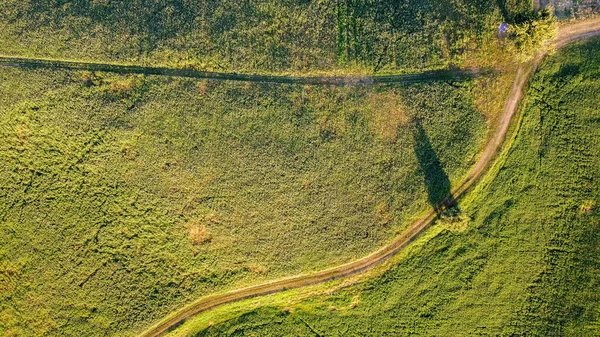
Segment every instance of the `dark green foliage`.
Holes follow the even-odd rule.
[[[527,19],[515,24],[509,28],[508,33],[509,50],[513,53],[516,59],[522,62],[528,61],[534,58],[536,53],[548,53],[549,48],[552,48],[550,42],[556,38],[557,28],[557,24],[554,15],[549,9],[545,9]]]
[[[466,0],[447,2],[434,0],[386,1],[359,0],[279,1],[202,0],[140,1],[93,1],[87,0],[65,1],[30,1],[10,0],[0,3],[0,53],[9,55],[80,59],[102,61],[146,63],[222,71],[238,71],[268,73],[291,72],[399,72],[445,67],[460,60],[465,51],[473,49],[495,33],[497,24],[502,21],[496,0]],[[501,8],[513,9],[517,4],[503,4]]]
[[[534,10],[533,6],[535,1],[523,0],[496,0],[496,2],[499,7],[500,8],[505,21],[511,23],[519,23],[530,18]]]
[[[488,20],[497,16],[495,2],[486,0],[453,2],[427,1],[382,1],[360,0],[338,0],[337,22],[338,26],[338,57],[341,63],[352,62],[369,67],[375,72],[407,69],[420,69],[439,66],[456,59],[459,55],[476,43],[484,36],[492,35],[495,31]]]
[[[486,188],[478,192],[468,204],[461,203],[462,212],[472,219],[465,231],[444,230],[380,277],[327,296],[314,297],[285,310],[292,314],[284,316],[279,308],[257,309],[240,321],[234,319],[205,329],[197,336],[294,336],[307,325],[323,336],[453,336],[466,335],[523,336],[599,336],[600,284],[600,183],[600,110],[598,106],[600,94],[600,39],[592,42],[567,48],[545,62],[533,79],[526,101],[523,119],[517,137],[502,166]]]

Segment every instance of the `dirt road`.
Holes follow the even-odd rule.
[[[274,293],[288,289],[297,288],[357,274],[381,263],[399,251],[426,229],[436,219],[436,213],[432,210],[429,214],[413,224],[404,232],[387,245],[373,253],[363,258],[340,266],[314,273],[296,276],[202,298],[164,319],[142,333],[139,337],[152,337],[159,336],[179,326],[192,316],[220,305],[245,299]],[[524,88],[529,79],[543,58],[542,54],[533,61],[520,67],[512,86],[511,92],[498,126],[483,152],[479,160],[471,170],[466,179],[441,203],[443,208],[446,200],[459,199],[478,180],[490,165],[500,149],[523,95]],[[554,43],[559,48],[578,40],[592,36],[600,35],[600,18],[598,19],[566,25],[561,28]]]

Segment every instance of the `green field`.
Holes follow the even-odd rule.
[[[88,73],[4,68],[0,70],[0,200],[0,335],[49,336],[80,336],[128,334],[199,296],[335,265],[363,256],[385,244],[458,182],[473,164],[487,134],[487,121],[475,106],[476,81],[444,82],[366,87],[271,85]]]
[[[532,0],[463,0],[448,2],[432,0],[388,1],[355,0],[281,1],[187,0],[153,1],[131,0],[126,2],[101,0],[52,1],[48,0],[36,1],[7,0],[0,3],[0,55],[39,57],[190,67],[204,70],[267,73],[397,73],[442,68],[459,64],[482,46],[487,48],[494,39],[498,24],[504,20],[511,22],[529,14],[532,9]]]
[[[452,211],[448,213],[395,265],[379,277],[345,288],[336,283],[329,291],[322,285],[321,295],[301,300],[285,293],[228,306],[198,316],[189,327],[198,336],[470,336],[596,336],[600,334],[600,196],[600,141],[600,100],[600,38],[587,43],[568,47],[544,61],[532,81],[525,100],[523,113],[510,148],[477,188]],[[238,317],[226,318],[237,312]]]
[[[366,256],[390,243],[463,181],[499,124],[518,67],[534,59],[535,53],[550,50],[557,23],[549,11],[534,13],[532,0],[414,0],[400,1],[344,0],[129,0],[0,0],[0,280],[0,336],[133,336],[188,304],[211,295],[334,267]],[[563,49],[543,62],[529,86],[522,112],[496,164],[454,208],[445,211],[431,228],[385,263],[348,278],[228,304],[191,318],[171,332],[171,336],[398,336],[409,335],[600,336],[600,141],[600,38]],[[247,82],[166,76],[200,71],[229,73],[220,78],[242,78],[248,74],[299,76],[315,85],[304,85],[290,77],[279,77],[279,84],[262,82],[266,75]],[[369,77],[340,77],[336,75],[407,74],[423,80],[418,73],[443,69],[419,83],[372,84]],[[442,80],[437,75],[463,72],[478,75]],[[160,76],[148,74],[148,66],[171,67]],[[497,33],[500,22],[511,23],[507,34]],[[561,17],[590,14],[560,9]],[[574,1],[574,8],[587,8],[587,2]],[[17,66],[6,57],[21,58]]]

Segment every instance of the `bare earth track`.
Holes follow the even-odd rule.
[[[321,84],[338,85],[366,85],[403,82],[416,82],[438,80],[457,80],[475,77],[485,72],[477,69],[436,71],[415,74],[391,76],[339,77],[298,77],[205,72],[191,69],[182,69],[120,65],[96,63],[7,57],[0,56],[0,66],[31,68],[43,68],[113,72],[127,74],[163,75],[168,76],[271,83],[317,85]],[[201,298],[167,317],[140,334],[140,337],[156,337],[173,330],[194,315],[221,305],[246,299],[324,282],[357,274],[369,269],[383,262],[401,250],[427,228],[437,217],[435,210],[431,210],[428,214],[414,223],[405,231],[387,245],[367,256],[349,263],[314,273],[299,275]],[[454,200],[464,195],[483,174],[492,162],[502,145],[512,120],[518,109],[526,83],[545,55],[540,55],[530,63],[520,66],[512,86],[510,94],[497,128],[487,144],[478,161],[473,167],[463,182],[452,191],[440,204],[438,209],[443,209]],[[562,26],[554,43],[557,49],[572,42],[600,34],[600,18]]]
[[[416,222],[387,245],[365,257],[337,267],[309,274],[295,276],[232,291],[201,298],[164,319],[142,333],[139,337],[153,337],[160,336],[174,329],[185,322],[185,320],[199,313],[227,303],[235,302],[245,299],[274,293],[289,289],[302,287],[354,275],[369,269],[383,262],[401,250],[427,228],[437,218],[437,213],[432,209],[427,215]],[[522,98],[525,85],[545,55],[540,55],[530,63],[520,66],[512,86],[510,94],[498,126],[476,164],[471,170],[464,181],[457,187],[440,204],[440,208],[445,208],[450,201],[461,197],[483,174],[492,162],[495,156],[499,151],[505,138],[512,120],[517,111]],[[579,22],[561,27],[554,43],[557,49],[570,43],[593,36],[600,35],[600,18],[592,20]]]

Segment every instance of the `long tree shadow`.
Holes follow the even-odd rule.
[[[439,214],[446,209],[456,207],[457,203],[451,193],[451,184],[448,176],[445,172],[441,163],[435,151],[432,146],[431,142],[420,121],[416,120],[413,125],[413,135],[415,142],[414,150],[423,174],[428,194],[428,200],[435,210]]]

